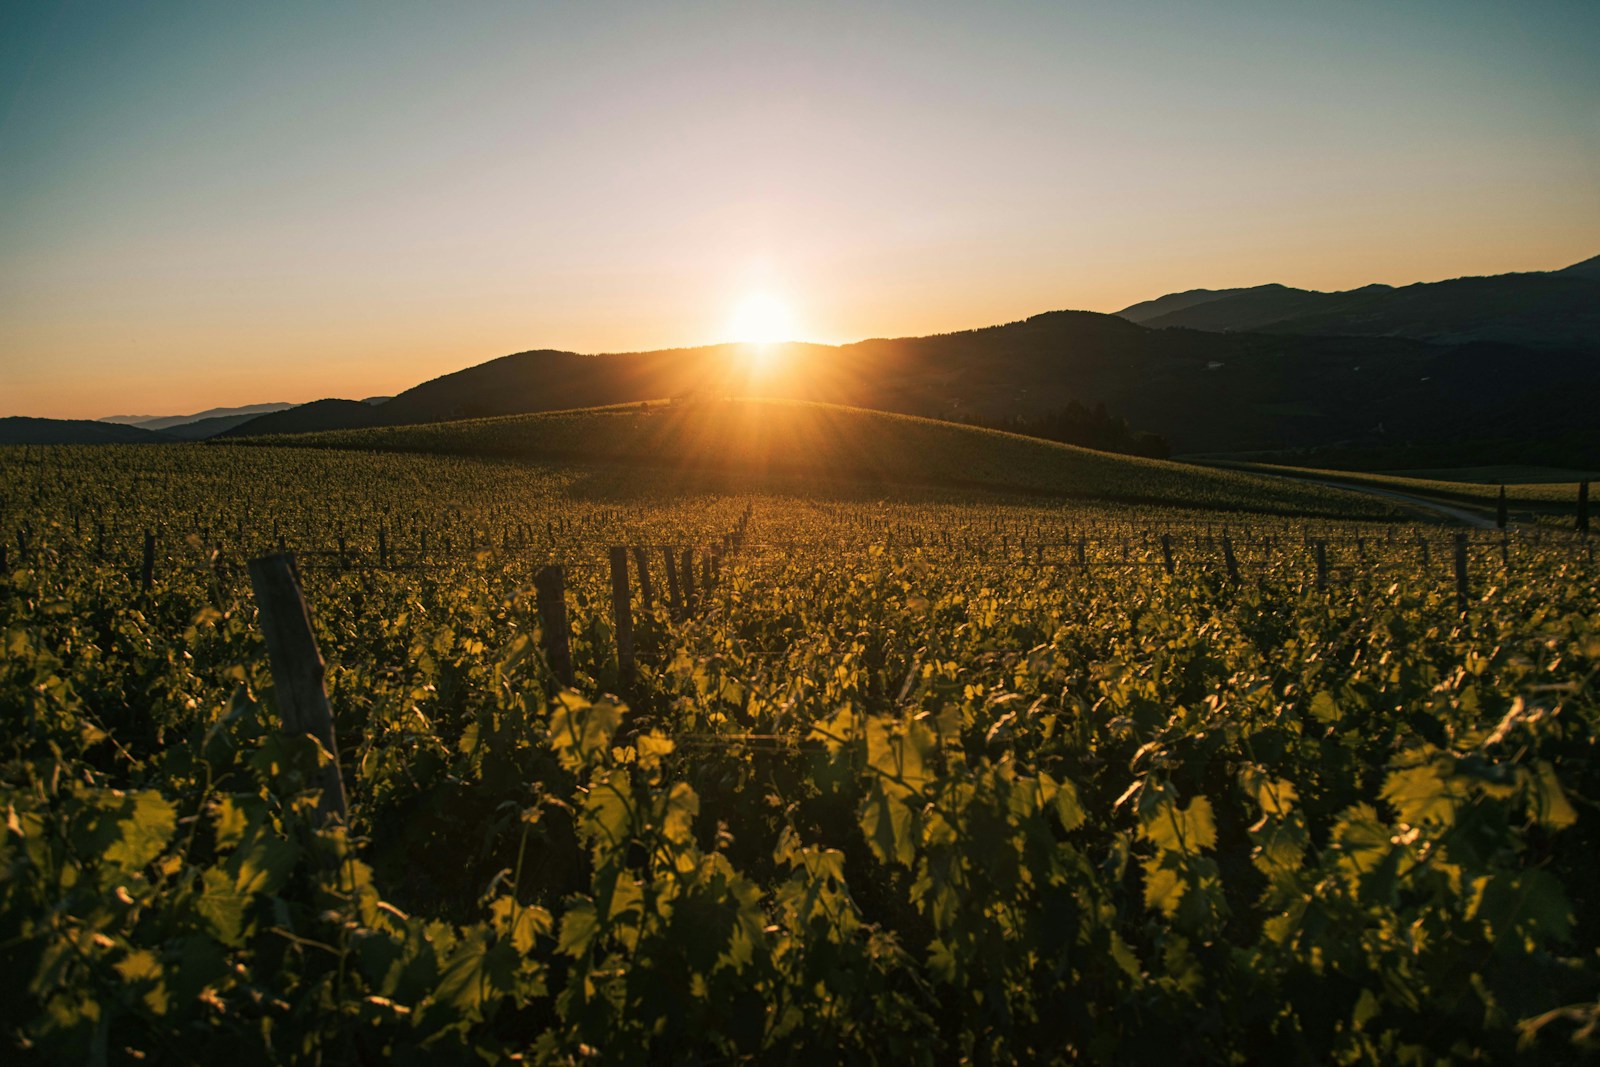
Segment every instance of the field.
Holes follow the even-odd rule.
[[[1548,475],[1549,468],[1520,468],[1512,467],[1464,469],[1458,472],[1369,473],[1230,461],[1213,461],[1216,468],[1241,472],[1284,475],[1316,481],[1374,488],[1489,509],[1496,508],[1501,486],[1505,488],[1508,507],[1539,515],[1556,515],[1570,520],[1576,506],[1579,488],[1578,480],[1556,480]],[[1514,476],[1518,474],[1528,477],[1526,482],[1494,482],[1488,475]],[[1484,475],[1481,480],[1470,474]]]
[[[1576,1062],[1593,1051],[1600,1022],[1600,761],[1600,572],[1589,541],[1549,529],[1468,535],[1461,595],[1454,529],[1400,522],[1383,502],[1313,486],[1120,458],[910,420],[799,406],[792,420],[696,415],[688,404],[324,436],[315,448],[193,446],[0,450],[1,567],[0,978],[5,1042],[41,1062],[440,1062]],[[284,731],[244,562],[282,546],[295,554],[332,701],[336,752]],[[564,568],[573,685],[555,678],[531,589],[547,564]],[[635,668],[620,661],[608,547],[629,547]],[[335,758],[349,799],[348,825],[324,822],[310,783]],[[605,462],[559,465],[578,448]]]
[[[829,404],[757,399],[720,399],[620,406],[380,429],[341,431],[262,439],[259,443],[301,447],[414,452],[604,466],[611,470],[653,470],[664,491],[715,487],[740,490],[779,487],[807,494],[821,481],[880,487],[936,487],[969,493],[974,489],[1067,499],[1256,510],[1319,515],[1397,516],[1399,512],[1372,497],[1251,474],[1112,454],[951,423]]]

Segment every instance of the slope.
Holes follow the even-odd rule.
[[[1235,453],[1355,445],[1366,447],[1435,443],[1452,452],[1463,443],[1488,442],[1470,462],[1594,463],[1600,454],[1600,431],[1582,398],[1600,390],[1600,361],[1500,345],[1445,346],[1398,338],[1330,337],[1146,329],[1116,316],[1056,311],[1012,324],[922,338],[876,339],[837,347],[797,344],[760,347],[739,345],[591,356],[545,349],[508,356],[426,382],[374,407],[334,400],[259,418],[225,433],[236,436],[424,423],[693,395],[754,395],[819,401],[948,419],[1039,416],[1076,403],[1103,403],[1135,428],[1164,435],[1178,453]]]
[[[331,398],[316,401],[279,411],[257,416],[246,421],[229,426],[210,436],[214,439],[271,434],[298,434],[374,425],[379,423],[378,408],[365,402]]]
[[[937,487],[1148,504],[1333,515],[1388,515],[1390,509],[1350,493],[1243,473],[1104,453],[998,432],[907,416],[808,402],[742,399],[643,404],[539,414],[251,440],[244,443],[481,456],[640,471],[656,487],[697,486],[709,479],[741,488],[804,489],[841,482],[886,487]]]

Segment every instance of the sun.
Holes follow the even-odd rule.
[[[776,295],[768,292],[750,294],[735,309],[729,322],[729,339],[734,342],[760,344],[769,344],[792,340],[795,332],[794,317],[787,303]]]

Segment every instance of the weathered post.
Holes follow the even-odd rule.
[[[1586,535],[1589,531],[1589,481],[1586,479],[1580,482],[1578,492],[1576,520],[1576,531]]]
[[[1326,591],[1328,574],[1326,551],[1326,542],[1318,539],[1313,546],[1315,565],[1315,588],[1320,592]]]
[[[613,546],[609,549],[613,616],[620,674],[625,681],[632,678],[635,667],[635,660],[628,566],[628,552],[624,546]]]
[[[1081,569],[1086,569],[1087,565],[1086,560],[1086,536],[1080,535],[1077,540],[1076,548],[1077,554],[1077,563]]]
[[[1234,585],[1239,585],[1239,574],[1233,544],[1229,535],[1224,533],[1222,540],[1222,549],[1225,563],[1230,583]]]
[[[1459,610],[1466,611],[1468,604],[1468,577],[1467,536],[1465,532],[1456,532],[1454,539],[1454,572]]]
[[[277,707],[286,732],[296,736],[311,734],[327,752],[330,760],[319,767],[311,782],[320,789],[318,812],[325,819],[334,817],[347,822],[347,802],[339,768],[331,709],[324,684],[325,667],[312,630],[307,607],[294,571],[292,558],[282,553],[252,559],[248,565],[261,629],[267,645]]]
[[[1506,487],[1502,484],[1499,488],[1497,501],[1496,520],[1497,528],[1503,530],[1507,528],[1508,522],[1508,515]]]
[[[635,567],[638,573],[642,607],[647,613],[653,609],[653,590],[645,550],[641,547],[633,547],[632,552]]]
[[[388,567],[388,551],[386,533],[384,526],[380,524],[377,531],[378,553],[380,567]]]
[[[671,614],[676,619],[681,619],[684,615],[684,607],[678,579],[674,553],[671,547],[663,547],[663,553],[668,595]]]
[[[550,564],[541,569],[535,577],[536,602],[541,624],[543,642],[551,670],[563,686],[573,686],[574,679],[570,648],[568,621],[564,595],[565,590],[564,571],[560,565]]]
[[[1168,534],[1163,533],[1160,538],[1160,545],[1162,552],[1165,571],[1168,576],[1174,575],[1175,567],[1171,549],[1171,539]]]
[[[1420,533],[1417,538],[1417,542],[1420,554],[1420,561],[1422,569],[1427,572],[1430,566],[1430,555],[1429,546],[1425,538]]]

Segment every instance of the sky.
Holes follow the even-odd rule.
[[[1559,267],[1600,253],[1600,2],[1478,2],[1474,0],[1048,3],[743,3],[77,2],[0,2],[0,414],[69,418],[182,413],[223,405],[381,395],[511,352],[547,347],[593,352],[669,348],[776,332],[822,342],[935,333],[1007,322],[1052,309],[1111,311],[1170,291],[1278,282],[1321,290]]]

